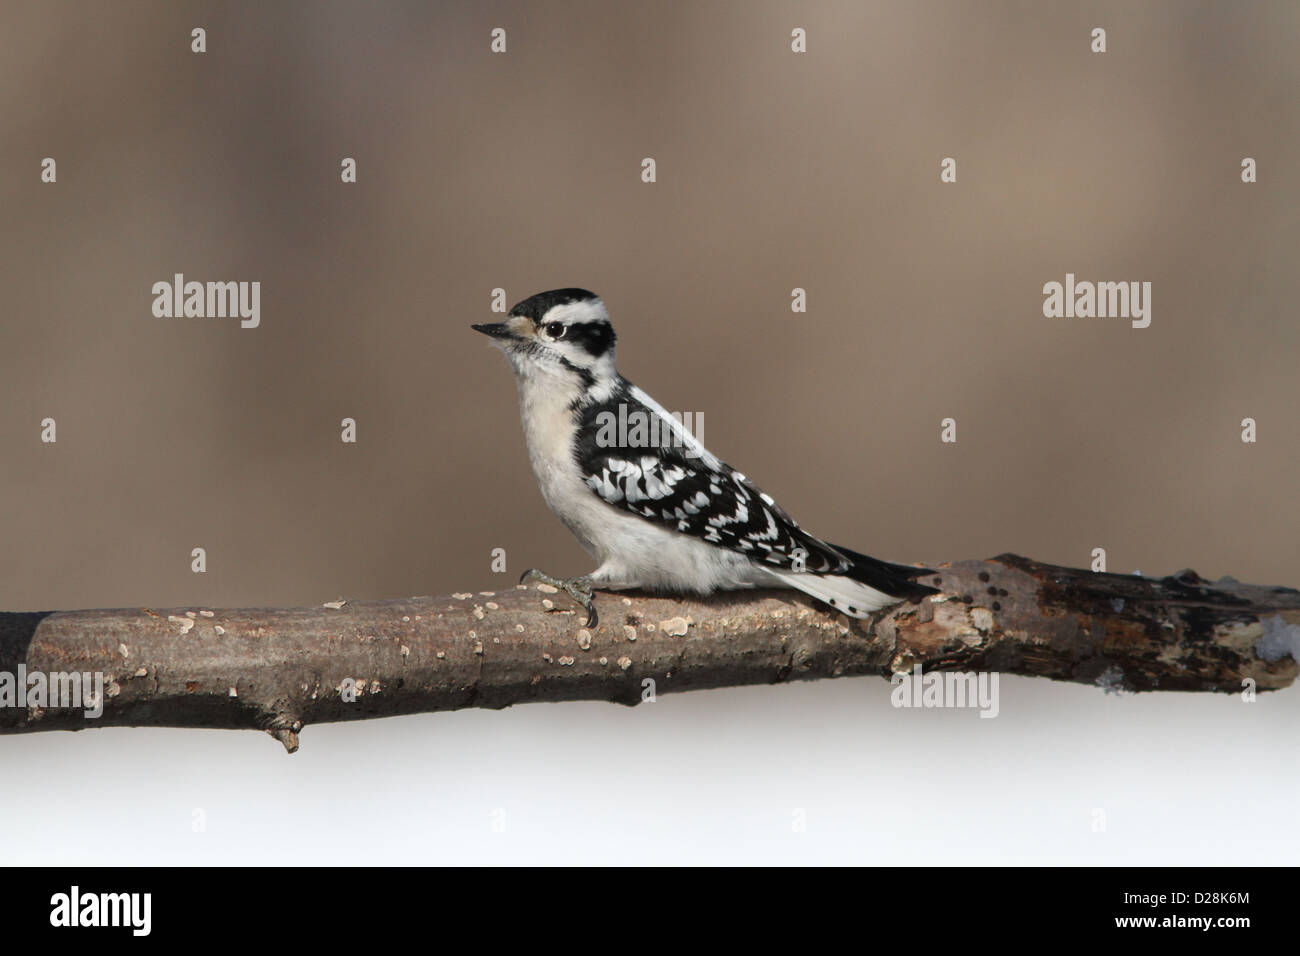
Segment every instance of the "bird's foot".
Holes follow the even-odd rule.
[[[536,569],[529,569],[521,576],[520,583],[522,584],[531,579],[563,591],[586,610],[588,616],[585,626],[592,629],[598,625],[598,616],[593,599],[592,583],[589,575],[565,579],[555,578]]]

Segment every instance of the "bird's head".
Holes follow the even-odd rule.
[[[515,372],[521,379],[536,375],[549,375],[568,380],[587,391],[617,377],[614,358],[616,337],[603,302],[593,293],[582,289],[566,288],[536,294],[516,304],[504,322],[472,325],[474,329],[490,337],[509,359]]]

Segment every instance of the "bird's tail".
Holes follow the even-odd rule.
[[[838,551],[853,561],[853,566],[848,573],[850,577],[896,598],[916,603],[925,596],[940,593],[938,589],[921,583],[914,579],[924,576],[933,576],[937,573],[930,568],[899,565],[879,560],[842,546],[831,545]]]
[[[913,578],[936,573],[929,569],[890,564],[840,546],[831,546],[853,561],[853,566],[843,575],[826,575],[788,571],[772,572],[788,586],[798,589],[853,617],[864,618],[874,612],[906,600],[916,603],[927,595],[939,593],[938,589],[920,583]]]

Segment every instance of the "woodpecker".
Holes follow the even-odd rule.
[[[514,305],[504,322],[472,325],[504,353],[515,374],[527,451],[545,502],[599,564],[591,574],[560,579],[530,568],[520,582],[532,579],[564,591],[587,611],[589,628],[599,623],[592,591],[629,589],[707,595],[720,590],[793,587],[857,619],[904,600],[915,602],[938,591],[914,580],[934,571],[884,562],[808,534],[748,478],[710,453],[679,419],[618,373],[615,363],[615,333],[602,299],[585,289],[567,288],[538,293]],[[611,430],[612,421],[631,421],[647,427]]]

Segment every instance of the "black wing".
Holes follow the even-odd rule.
[[[649,399],[625,381],[609,400],[586,407],[575,454],[587,485],[608,504],[778,569],[818,574],[845,575],[893,596],[910,597],[934,591],[910,580],[928,570],[894,565],[827,544],[804,530],[761,489],[685,435],[680,428],[668,426],[659,410],[646,404]],[[657,421],[658,429],[635,432],[635,412],[644,421]],[[629,424],[621,433],[609,424],[620,421],[620,405],[624,405],[623,420]]]

